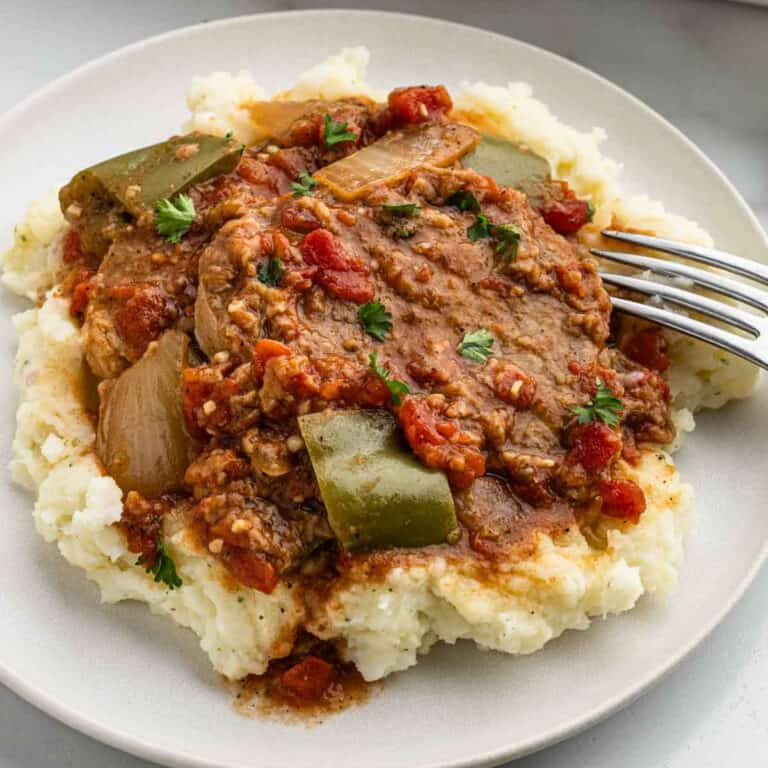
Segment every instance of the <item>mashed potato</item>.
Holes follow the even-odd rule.
[[[5,254],[3,283],[16,293],[38,301],[39,306],[15,317],[19,343],[15,372],[20,395],[12,470],[13,478],[37,494],[33,518],[40,534],[100,586],[103,600],[139,599],[197,633],[216,670],[231,678],[263,672],[270,658],[288,653],[296,630],[304,624],[319,637],[344,639],[347,655],[369,681],[409,667],[438,640],[472,639],[481,647],[512,653],[531,653],[567,629],[586,629],[592,618],[629,610],[645,592],[666,592],[674,583],[692,503],[691,487],[682,483],[667,453],[647,453],[640,464],[625,471],[644,488],[649,506],[636,527],[610,526],[604,552],[592,549],[577,529],[556,542],[541,534],[533,557],[511,565],[494,583],[482,582],[437,557],[427,566],[395,567],[382,582],[339,585],[322,608],[308,614],[294,587],[283,581],[270,596],[253,589],[226,587],[215,560],[200,555],[180,531],[166,531],[167,543],[184,583],[171,592],[147,575],[112,524],[121,517],[121,492],[112,478],[104,476],[92,452],[95,431],[83,408],[83,358],[79,329],[69,316],[67,304],[52,291],[64,223],[54,194],[30,206],[26,219],[16,229],[14,246]],[[710,238],[697,224],[667,213],[660,204],[641,196],[623,202],[618,193],[619,165],[601,154],[602,131],[580,132],[560,122],[524,83],[498,87],[476,82],[455,93],[456,108],[476,122],[528,145],[549,159],[556,175],[595,203],[598,213],[587,239],[612,220],[690,242],[711,244]],[[701,407],[718,407],[730,398],[747,396],[756,384],[755,368],[714,348],[674,336],[670,379],[680,431],[693,430],[692,412]],[[251,128],[243,102],[265,96],[249,74],[218,73],[193,80],[188,93],[191,116],[186,128],[221,134],[231,131],[247,142]],[[332,98],[361,93],[379,96],[365,81],[366,49],[347,49],[305,73],[282,98]]]

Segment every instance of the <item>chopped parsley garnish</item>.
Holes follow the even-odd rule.
[[[421,212],[421,208],[417,205],[413,203],[405,203],[401,204],[383,205],[382,208],[394,216],[399,217],[413,217],[420,216]]]
[[[484,363],[491,354],[494,338],[492,334],[485,328],[480,328],[471,332],[466,332],[457,348],[459,353],[464,357],[475,362]]]
[[[591,202],[587,202],[587,213],[588,221],[592,222],[595,211],[595,207],[593,206]]]
[[[448,197],[446,202],[450,205],[456,206],[462,211],[467,211],[475,213],[480,213],[481,209],[478,201],[472,192],[465,190],[459,190]]]
[[[392,327],[392,315],[388,312],[380,301],[376,300],[377,301],[367,302],[359,307],[358,314],[359,319],[364,330],[372,337],[380,341],[384,341],[388,332]]]
[[[369,366],[371,370],[385,382],[389,390],[392,404],[398,406],[402,403],[402,396],[410,393],[409,388],[405,382],[396,379],[392,379],[389,371],[382,366],[378,365],[377,358],[377,354],[375,351],[370,353],[369,360]]]
[[[305,195],[309,195],[317,186],[317,183],[311,175],[303,171],[299,176],[298,181],[295,181],[290,184],[294,197],[301,197]]]
[[[232,131],[228,131],[225,135],[224,139],[229,140],[233,138],[233,133]]]
[[[178,575],[175,564],[173,560],[168,553],[161,539],[158,537],[156,545],[156,555],[154,564],[145,568],[146,572],[154,575],[154,581],[158,583],[163,582],[172,590],[182,586],[182,580]],[[137,561],[136,565],[145,565],[145,560],[142,554]]]
[[[157,232],[172,243],[179,243],[181,239],[189,230],[196,216],[194,204],[191,198],[183,194],[179,194],[173,201],[166,198],[159,199],[155,206],[155,224]]]
[[[487,218],[484,214],[481,213],[476,216],[475,222],[467,230],[467,235],[470,241],[474,242],[479,239],[489,237],[491,225]]]
[[[610,426],[616,426],[619,421],[619,416],[624,409],[620,399],[615,397],[609,389],[598,376],[596,380],[597,389],[595,396],[584,406],[577,406],[572,408],[573,413],[578,416],[578,423],[585,424],[598,420]]]
[[[519,244],[521,236],[521,232],[515,225],[509,224],[501,224],[490,226],[490,234],[496,241],[495,251],[509,260],[514,260],[517,254]]]
[[[330,114],[326,113],[324,117],[324,142],[327,148],[334,148],[337,144],[349,141],[357,141],[357,135],[349,130],[347,122],[337,122],[333,120]]]
[[[279,257],[272,257],[262,262],[258,271],[258,279],[264,284],[271,287],[275,287],[279,285],[282,280],[284,273],[283,263]]]

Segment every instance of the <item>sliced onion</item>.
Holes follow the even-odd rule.
[[[189,340],[185,333],[169,330],[149,348],[138,362],[115,379],[102,382],[99,388],[100,403],[96,450],[106,470],[124,491],[135,490],[150,499],[180,487],[189,461],[189,440],[185,429],[181,397],[181,371],[187,364]]]
[[[394,183],[406,176],[413,169],[423,165],[442,167],[449,166],[474,148],[480,138],[478,132],[468,126],[455,123],[437,123],[401,130],[391,131],[382,138],[358,152],[324,167],[313,175],[316,180],[330,189],[338,197],[345,200],[352,200],[364,194],[374,185]]]
[[[316,101],[257,101],[248,104],[252,130],[251,139],[254,143],[260,141],[271,139],[282,142],[287,139],[288,130],[294,121],[313,111],[322,102]]]
[[[195,336],[201,350],[210,358],[217,352],[226,349],[226,342],[220,331],[220,322],[211,304],[212,299],[202,281],[198,288],[195,305]]]

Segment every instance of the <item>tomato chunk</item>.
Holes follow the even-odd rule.
[[[566,198],[566,199],[549,203],[541,211],[541,215],[549,226],[561,235],[569,235],[575,233],[591,219],[591,208],[587,202],[574,198]]]
[[[166,294],[157,286],[145,284],[116,286],[109,291],[110,297],[123,302],[115,316],[115,324],[119,333],[128,345],[140,356],[151,341],[157,339],[164,330],[171,325],[176,315],[174,304]]]
[[[441,117],[452,109],[452,101],[445,87],[441,85],[435,86],[422,85],[395,89],[389,94],[388,104],[394,126],[399,126],[421,123]]]
[[[591,472],[597,472],[601,470],[621,451],[622,441],[620,434],[601,422],[591,422],[591,423],[574,427],[572,433],[573,446],[568,455],[568,460],[578,462],[587,470]]]
[[[222,554],[222,561],[238,582],[246,586],[254,588],[266,594],[270,594],[274,589],[278,581],[277,573],[274,567],[263,555],[240,549],[231,549]]]
[[[343,271],[360,269],[363,265],[350,257],[341,250],[333,234],[326,228],[316,229],[305,236],[300,243],[300,250],[304,259],[308,264],[317,266],[323,270],[334,270]]]
[[[358,304],[363,304],[373,299],[375,294],[374,286],[367,276],[356,272],[348,272],[333,270],[327,270],[318,273],[316,280],[321,285],[335,295]]]
[[[253,375],[258,382],[263,379],[267,362],[271,358],[283,356],[288,356],[292,354],[291,348],[280,342],[270,339],[261,339],[254,345],[253,358]]]
[[[237,168],[237,175],[254,187],[264,189],[267,194],[280,194],[288,191],[289,181],[285,173],[272,165],[260,161],[252,157],[244,156]]]
[[[289,204],[281,211],[281,225],[285,228],[296,232],[307,233],[317,229],[321,227],[321,223],[314,213],[310,210],[297,204]]]
[[[599,492],[602,499],[602,513],[607,516],[623,519],[636,523],[646,508],[646,500],[643,490],[633,481],[618,479],[600,481]]]
[[[667,343],[660,328],[654,327],[649,327],[636,332],[623,346],[623,350],[628,357],[646,367],[661,372],[669,368],[670,361],[667,351]]]
[[[298,698],[307,701],[316,701],[322,697],[333,681],[335,675],[333,666],[327,662],[315,656],[307,656],[306,658],[283,673],[281,680],[283,686]]]
[[[314,277],[315,281],[332,293],[342,298],[360,304],[372,300],[374,296],[374,287],[369,275],[368,267],[363,261],[342,251],[331,231],[320,228],[311,232],[304,237],[300,245],[300,250],[306,263],[319,267]]]
[[[459,488],[469,487],[476,477],[486,474],[486,458],[474,444],[468,434],[461,431],[455,421],[441,418],[442,414],[427,403],[423,397],[406,396],[398,413],[398,418],[408,443],[414,452],[426,466],[444,469],[452,485]]]
[[[230,399],[238,393],[239,387],[235,381],[225,377],[217,370],[203,366],[196,368],[187,368],[182,371],[182,407],[186,424],[192,436],[202,439],[207,436],[209,430],[216,430],[224,426],[229,421],[231,414]],[[203,406],[209,400],[216,406],[211,413],[206,413]]]

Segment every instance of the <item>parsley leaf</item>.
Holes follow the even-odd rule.
[[[233,133],[232,131],[228,131],[225,135],[225,140],[229,140],[233,138]]]
[[[516,257],[521,236],[521,232],[515,225],[509,224],[502,224],[498,225],[491,225],[490,230],[491,236],[497,241],[495,248],[496,253],[503,256],[511,261]]]
[[[573,413],[578,416],[578,424],[584,424],[599,420],[610,426],[616,426],[619,421],[619,416],[624,409],[620,399],[616,398],[599,377],[595,379],[597,388],[595,396],[584,406],[577,406],[572,408]]]
[[[392,327],[392,315],[388,312],[380,301],[377,300],[372,302],[368,302],[360,306],[358,313],[359,319],[364,330],[372,337],[380,341],[384,341],[388,332]]]
[[[475,213],[480,213],[481,209],[478,201],[472,192],[465,190],[459,190],[448,197],[446,202],[450,205],[456,206],[462,211],[469,211]]]
[[[411,217],[416,217],[421,215],[421,208],[417,205],[413,203],[407,203],[403,204],[383,205],[382,208],[394,216]]]
[[[377,354],[375,351],[370,353],[369,360],[369,366],[371,370],[385,382],[389,390],[392,404],[398,406],[402,403],[402,396],[410,393],[409,388],[405,382],[396,379],[392,379],[389,371],[382,366],[378,365],[377,358]]]
[[[272,257],[262,262],[258,271],[258,279],[264,284],[271,287],[275,287],[279,285],[284,275],[284,270],[282,262],[279,257]]]
[[[330,114],[326,113],[324,117],[324,143],[327,148],[331,149],[337,144],[349,141],[357,141],[357,135],[349,130],[347,122],[337,122],[333,120]]]
[[[172,243],[179,243],[182,236],[188,232],[196,215],[194,204],[191,198],[183,194],[179,194],[173,201],[166,198],[159,199],[155,206],[155,224],[157,232]]]
[[[484,214],[480,213],[476,217],[474,224],[467,229],[467,235],[470,241],[474,242],[482,238],[490,237],[490,228],[491,226],[487,218]]]
[[[465,333],[457,348],[458,352],[464,357],[475,362],[484,363],[491,354],[494,338],[492,334],[485,328],[480,328],[474,331]]]
[[[593,206],[591,202],[587,202],[587,210],[588,222],[592,222],[595,211],[595,207]]]
[[[316,188],[317,183],[311,175],[303,171],[299,176],[298,181],[295,181],[290,184],[294,197],[301,197],[310,194]]]
[[[172,590],[182,586],[182,580],[178,575],[175,564],[173,560],[168,553],[162,540],[158,537],[156,544],[156,556],[154,564],[145,568],[146,572],[154,575],[154,581],[158,583],[163,582]],[[135,563],[138,565],[145,565],[145,559],[142,554]]]

